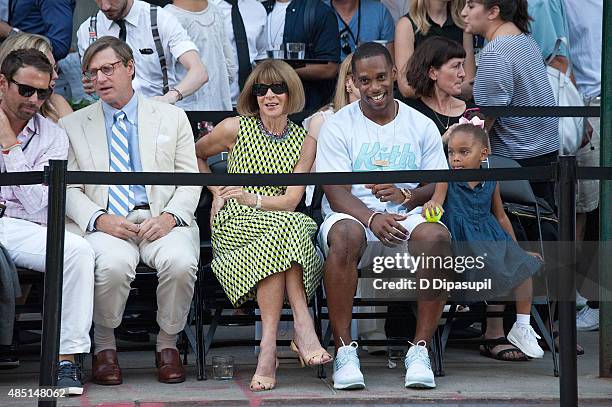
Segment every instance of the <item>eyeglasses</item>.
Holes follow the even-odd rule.
[[[98,71],[101,71],[104,75],[109,76],[113,75],[113,74],[115,70],[115,66],[120,63],[122,63],[122,61],[115,61],[117,62],[102,65],[100,68],[94,69],[90,69],[83,71],[84,76],[89,80],[93,80],[97,79]]]
[[[14,84],[18,86],[18,92],[21,96],[29,98],[36,92],[39,100],[45,100],[52,94],[53,90],[52,88],[44,88],[44,89],[33,87],[28,85],[22,84],[12,79],[9,81]]]
[[[350,54],[352,51],[352,49],[348,41],[348,31],[346,28],[341,31],[340,36],[341,44],[341,48],[342,52],[346,55]]]
[[[281,83],[267,84],[257,83],[253,85],[252,90],[252,95],[262,97],[266,95],[270,88],[274,94],[279,95],[286,93],[288,93],[288,87],[286,83],[282,82]]]

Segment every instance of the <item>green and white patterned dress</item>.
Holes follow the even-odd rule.
[[[272,274],[287,271],[293,262],[300,264],[303,271],[303,280],[307,298],[311,297],[320,283],[322,272],[322,260],[316,251],[312,238],[318,229],[316,223],[306,215],[298,212],[258,210],[252,207],[238,204],[234,199],[229,199],[214,219],[212,227],[212,238],[213,254],[212,269],[231,302],[237,307],[248,300],[255,299],[257,283]],[[255,117],[240,117],[240,126],[235,146],[228,156],[228,173],[292,173],[300,157],[301,148],[307,133],[304,129],[289,121],[289,137],[281,141],[272,140],[260,131]],[[267,196],[279,196],[285,193],[286,186],[244,186],[246,191]]]

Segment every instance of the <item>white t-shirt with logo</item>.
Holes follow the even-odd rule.
[[[382,126],[365,117],[361,111],[358,101],[348,105],[340,110],[325,122],[319,134],[317,146],[316,172],[356,172],[448,169],[440,134],[434,122],[419,112],[398,101],[398,114],[394,120]],[[363,184],[352,185],[351,193],[365,204],[370,210],[393,213],[406,213],[406,207],[389,202],[380,202]],[[322,210],[325,217],[333,213],[325,197],[322,204]],[[396,183],[395,185],[402,188],[416,188],[419,183]],[[413,210],[420,213],[420,207]]]

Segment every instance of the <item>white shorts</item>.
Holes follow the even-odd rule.
[[[327,237],[333,225],[341,220],[347,219],[355,221],[364,229],[367,242],[366,248],[358,264],[358,269],[364,268],[372,265],[375,257],[384,256],[387,247],[383,245],[370,229],[366,228],[362,223],[353,216],[343,213],[333,213],[327,217],[319,228],[318,242],[326,258],[329,251]],[[414,229],[421,224],[427,222],[421,214],[421,206],[406,214],[407,218],[399,222],[408,232],[408,240]],[[397,248],[392,248],[393,253],[397,252]],[[436,222],[438,223],[446,227],[442,222]],[[408,251],[406,246],[406,253]]]

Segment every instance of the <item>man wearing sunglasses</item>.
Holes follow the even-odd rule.
[[[66,195],[68,227],[78,231],[90,242],[96,253],[94,307],[94,350],[92,374],[94,382],[104,385],[122,384],[122,376],[117,357],[114,330],[121,322],[136,267],[140,261],[157,270],[158,277],[157,300],[157,321],[160,328],[157,340],[155,356],[158,368],[158,381],[165,383],[177,383],[185,380],[185,374],[176,346],[176,335],[184,328],[191,303],[199,254],[199,233],[194,217],[202,187],[146,185],[69,185]],[[83,57],[82,70],[94,85],[99,101],[60,120],[60,125],[66,129],[71,147],[68,156],[69,170],[124,172],[198,172],[193,136],[186,114],[177,107],[146,98],[134,91],[133,80],[136,68],[132,49],[118,38],[107,36],[99,39],[88,48]]]
[[[68,153],[68,139],[64,130],[38,113],[42,105],[52,92],[50,85],[53,68],[44,54],[35,49],[24,49],[11,52],[4,60],[0,69],[0,90],[2,97],[0,104],[0,172],[15,172],[42,171],[50,160],[65,160]],[[75,361],[75,354],[90,353],[89,331],[92,319],[94,276],[94,252],[88,243],[80,236],[67,232],[65,236],[59,367],[57,385],[71,394],[77,395],[83,392],[80,367]],[[2,186],[0,192],[0,202],[7,207],[4,216],[0,215],[0,243],[5,246],[16,265],[41,272],[45,272],[46,236],[48,187],[44,185]]]

